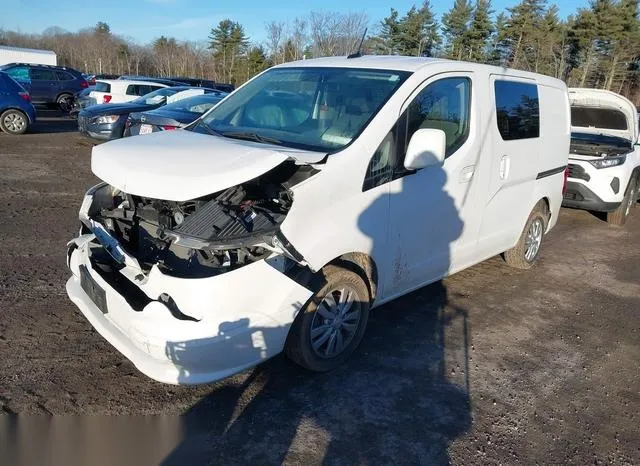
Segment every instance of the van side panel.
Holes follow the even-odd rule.
[[[499,124],[503,124],[502,131],[508,131],[517,126],[511,121],[505,123],[503,114],[506,110],[511,118],[517,118],[526,103],[519,96],[520,91],[517,87],[507,100],[510,107],[498,108],[504,100],[504,91],[498,96],[496,83],[510,83],[531,86],[535,93],[536,80],[524,78],[515,74],[493,74],[488,83],[491,96],[491,119],[487,142],[491,147],[491,179],[489,184],[488,199],[484,212],[478,243],[483,256],[491,256],[508,250],[516,244],[520,236],[523,224],[529,215],[534,195],[534,185],[538,171],[540,146],[541,137],[513,138],[503,137]],[[518,127],[523,128],[522,122]]]
[[[567,165],[570,147],[570,105],[566,87],[559,86],[539,85],[539,94],[541,114],[540,122],[541,142],[539,157],[538,177],[535,184],[534,202],[544,197],[549,200],[551,216],[548,230],[556,224],[562,200],[562,188],[564,181],[564,169]]]

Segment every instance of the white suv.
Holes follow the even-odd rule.
[[[640,151],[638,145],[639,130],[637,108],[627,99],[610,91],[593,89],[576,88],[569,90],[572,119],[572,135],[569,159],[567,188],[563,200],[563,206],[607,213],[607,222],[616,225],[624,225],[640,195]]]
[[[326,371],[345,361],[363,338],[370,309],[502,252],[508,265],[527,269],[537,262],[545,234],[555,225],[560,208],[570,139],[570,113],[566,84],[551,77],[477,64],[412,57],[391,56],[304,60],[274,67],[253,78],[185,129],[116,140],[92,148],[92,172],[104,182],[88,191],[80,208],[81,231],[69,244],[67,260],[73,276],[67,282],[67,294],[99,332],[143,372],[156,380],[172,383],[199,383],[217,380],[254,365],[283,351],[294,361],[311,370]]]
[[[129,102],[158,89],[170,87],[164,84],[153,82],[134,80],[98,80],[95,85],[95,89],[91,91],[89,95],[96,100],[96,104],[117,103]]]

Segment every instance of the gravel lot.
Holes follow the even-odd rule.
[[[32,133],[18,138],[0,134],[0,207],[2,250],[0,257],[0,407],[7,413],[187,414],[178,423],[177,433],[154,453],[163,464],[229,463],[380,464],[392,463],[453,464],[640,464],[640,321],[640,207],[625,228],[612,228],[588,212],[563,210],[557,228],[545,239],[540,265],[526,272],[509,269],[497,257],[446,280],[413,293],[374,312],[361,348],[348,364],[330,374],[308,375],[281,357],[221,383],[196,387],[176,387],[159,384],[143,376],[93,330],[66,296],[65,244],[78,229],[77,212],[84,191],[96,181],[89,169],[91,144],[75,133],[75,122],[51,115],[42,118]]]

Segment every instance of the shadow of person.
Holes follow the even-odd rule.
[[[469,390],[467,312],[451,303],[445,284],[439,281],[377,308],[371,315],[363,342],[347,363],[328,373],[313,374],[296,367],[280,355],[248,372],[214,385],[211,391],[183,415],[184,440],[162,464],[271,464],[294,463],[314,464],[395,463],[447,464],[449,444],[469,429],[472,420]],[[418,288],[421,272],[445,273],[451,265],[451,248],[464,230],[454,201],[445,191],[446,174],[441,167],[430,167],[379,187],[374,199],[360,216],[358,226],[372,241],[372,253],[387,269],[379,271],[378,300],[398,293],[403,286]],[[420,252],[420,243],[408,248],[401,229],[423,239],[424,251]],[[261,329],[266,343],[283,329]],[[241,350],[256,351],[248,340]],[[455,374],[462,377],[462,384],[448,379]],[[380,229],[380,221],[389,223],[390,230]],[[394,219],[403,218],[407,221],[394,227]],[[426,203],[425,209],[415,209],[418,202]],[[432,183],[425,189],[419,186],[424,182]],[[386,219],[378,218],[385,211]]]

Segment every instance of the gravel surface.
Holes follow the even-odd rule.
[[[529,272],[510,269],[497,257],[375,310],[361,347],[348,364],[329,374],[309,375],[281,357],[220,383],[195,387],[175,387],[157,383],[145,377],[101,338],[66,297],[65,244],[78,230],[77,211],[85,190],[97,181],[90,172],[90,143],[74,132],[75,122],[51,116],[41,119],[33,133],[17,137],[0,134],[0,207],[2,250],[0,257],[0,409],[7,413],[102,414],[183,414],[175,434],[156,455],[166,464],[282,463],[327,464],[447,463],[462,464],[640,464],[640,321],[640,207],[625,228],[614,228],[587,212],[562,210],[559,224],[544,241],[540,263]]]

